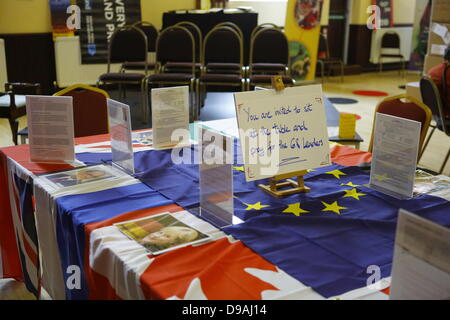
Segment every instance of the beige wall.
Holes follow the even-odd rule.
[[[51,24],[51,20],[49,6],[47,0],[0,0],[0,33],[40,33],[51,32],[52,29]]]
[[[328,26],[329,22],[330,1],[331,0],[324,0],[323,7],[322,6],[321,24],[323,26]]]
[[[412,24],[414,23],[415,13],[416,1],[414,0],[394,0],[394,23],[397,24]]]
[[[190,10],[195,9],[195,0],[141,0],[141,12],[143,20],[153,23],[159,30],[162,26],[162,13],[172,10],[179,10],[188,9]]]
[[[0,0],[0,33],[10,34],[11,33],[44,33],[52,31],[51,22],[51,18],[48,0]],[[162,13],[170,10],[185,9],[195,9],[195,0],[141,0],[141,6],[142,18],[155,24],[158,28],[162,28]]]

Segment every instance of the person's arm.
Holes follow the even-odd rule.
[[[428,71],[428,75],[433,82],[439,87],[441,85],[442,81],[442,73],[444,69],[445,65],[444,63],[441,64],[436,66],[432,68]]]

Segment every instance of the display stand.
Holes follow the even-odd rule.
[[[269,178],[269,185],[260,184],[259,187],[264,191],[270,195],[277,198],[282,198],[293,194],[302,193],[308,193],[312,190],[304,185],[304,177],[307,173],[307,170],[300,171],[289,173],[281,175],[277,175],[273,178]],[[272,88],[278,91],[284,90],[284,85],[281,76],[273,76],[272,79]],[[297,177],[297,181],[288,178],[293,178],[293,177]],[[276,182],[282,180],[287,180],[283,182]],[[290,186],[290,189],[284,189]]]

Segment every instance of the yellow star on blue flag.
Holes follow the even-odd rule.
[[[356,185],[351,182],[345,184],[343,183],[339,184],[342,186],[346,186],[353,187],[353,188],[360,187],[360,185]]]
[[[254,204],[250,204],[244,203],[248,207],[244,210],[262,210],[260,209],[267,207],[271,207],[268,205],[261,205],[261,202],[258,202]]]
[[[282,212],[285,213],[291,213],[297,216],[299,216],[303,213],[309,213],[309,211],[304,210],[300,207],[300,203],[293,203],[295,204],[288,205],[288,207]]]
[[[330,174],[337,178],[338,179],[340,179],[341,174],[342,175],[346,175],[346,174],[339,170],[333,170],[335,171],[326,172],[326,174]]]
[[[244,166],[236,166],[232,168],[235,169],[233,170],[244,172]]]
[[[357,200],[361,200],[358,197],[368,195],[363,193],[358,193],[358,191],[357,189],[353,189],[351,190],[345,190],[345,194],[346,193],[343,197],[345,198],[347,197],[351,197]]]
[[[337,201],[333,202],[335,203],[329,204],[327,203],[322,201],[322,204],[326,207],[321,211],[331,211],[336,213],[340,215],[340,210],[348,209],[349,208],[339,206]]]

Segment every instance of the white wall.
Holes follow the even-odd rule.
[[[284,26],[285,22],[285,18],[287,6],[287,0],[267,0],[253,1],[249,0],[237,1],[231,0],[228,4],[228,8],[236,8],[241,6],[246,7],[252,7],[258,14],[258,24],[269,23],[273,23],[279,26]]]
[[[258,14],[258,24],[269,23],[273,23],[279,26],[284,26],[285,22],[287,7],[288,0],[257,0],[259,1],[251,0],[230,0],[228,4],[228,8],[247,7],[252,7]],[[324,0],[323,10],[322,14],[321,25],[328,25],[328,20],[330,4],[329,0]]]

